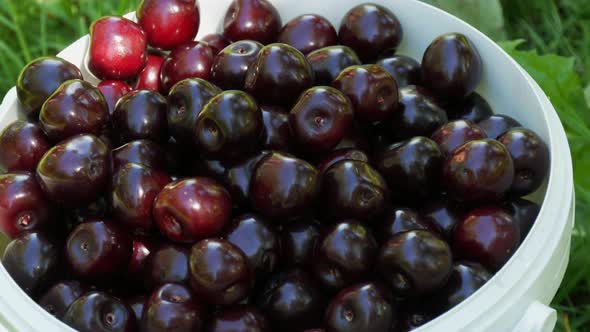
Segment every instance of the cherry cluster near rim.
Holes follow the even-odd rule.
[[[238,332],[364,332],[412,331],[470,297],[506,264],[533,226],[541,206],[525,198],[540,189],[549,171],[549,149],[541,137],[508,115],[495,114],[484,97],[476,92],[486,62],[468,37],[459,33],[442,34],[431,42],[420,61],[396,52],[405,34],[393,10],[368,2],[348,10],[337,27],[321,15],[305,14],[284,23],[277,9],[267,0],[232,0],[218,32],[196,40],[201,16],[197,0],[143,0],[136,11],[137,23],[121,17],[102,17],[91,25],[86,67],[100,82],[96,87],[85,81],[80,69],[64,59],[49,57],[34,60],[24,68],[16,83],[21,119],[2,129],[0,144],[0,231],[11,238],[1,262],[18,286],[49,313],[80,332]]]

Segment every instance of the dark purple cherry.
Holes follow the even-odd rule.
[[[116,104],[120,98],[124,96],[133,90],[127,83],[121,81],[107,80],[99,83],[97,87],[103,95],[108,107],[109,115],[112,115],[115,109]]]
[[[383,51],[393,48],[397,48],[401,41],[403,36],[403,32],[401,24],[394,14],[388,9],[379,5],[370,3],[366,3],[357,6],[348,11],[343,18],[339,30],[339,38],[341,43],[352,48],[359,56],[363,62],[368,63],[376,59]]]
[[[351,101],[355,112],[355,119],[367,122],[371,122],[387,120],[398,111],[400,111],[398,89],[396,82],[383,68],[377,65],[365,65],[363,66],[355,66],[349,67],[341,72],[332,83],[332,86],[344,93]]]
[[[289,118],[288,111],[278,106],[261,105],[261,109],[264,127],[263,138],[264,147],[271,150],[288,152],[293,144],[289,124]]]
[[[194,168],[189,171],[197,173],[195,174],[203,174],[203,176],[210,177],[220,182],[223,182],[225,174],[228,172],[229,168],[222,161],[218,160],[209,159],[205,159],[201,157],[195,156],[197,159],[192,161]]]
[[[44,309],[52,315],[61,320],[69,307],[73,302],[85,293],[85,288],[79,281],[63,281],[54,285],[43,294],[38,301],[38,304]]]
[[[528,200],[520,198],[503,203],[503,206],[505,209],[514,219],[519,225],[520,232],[521,236],[521,242],[525,239],[535,222],[540,211],[540,207],[538,204]]]
[[[74,301],[70,306],[64,315],[63,322],[80,332],[135,332],[137,324],[134,314],[129,306],[117,298],[102,292],[94,291],[85,294]]]
[[[207,157],[215,159],[234,160],[247,155],[258,148],[262,137],[263,125],[261,111],[255,99],[246,93],[238,90],[229,90],[221,93],[211,99],[198,116],[195,131],[195,141],[200,151]]]
[[[344,137],[338,145],[333,149],[334,151],[342,149],[355,149],[363,151],[370,151],[371,147],[370,143],[367,139],[366,135],[364,131],[360,126],[355,126],[353,123],[353,127],[346,133]]]
[[[258,306],[271,322],[274,331],[297,332],[320,325],[323,313],[325,302],[324,297],[319,286],[314,279],[304,271],[299,269],[294,269],[276,275],[270,280],[266,284],[256,299]]]
[[[453,268],[448,281],[441,289],[437,291],[436,297],[443,310],[449,310],[465,300],[476,292],[481,287],[490,280],[493,275],[483,266],[477,263],[462,261],[453,264]]]
[[[0,231],[12,239],[20,236],[23,232],[44,230],[57,224],[53,218],[50,204],[46,199],[34,176],[28,173],[17,173],[0,175]]]
[[[122,228],[117,224],[111,221],[105,220],[91,220],[78,225],[70,234],[67,240],[65,251],[65,257],[69,267],[76,275],[82,278],[100,281],[99,279],[117,276],[122,274],[128,266],[133,249],[132,246],[132,240],[128,231]]]
[[[429,46],[423,55],[422,66],[422,82],[436,94],[447,99],[456,100],[460,100],[466,97],[474,91],[478,85],[481,79],[483,68],[482,60],[478,51],[475,46],[465,35],[458,33],[449,33],[437,37]]]
[[[377,262],[377,268],[382,278],[387,281],[396,293],[403,296],[415,297],[432,291],[444,285],[451,272],[453,259],[451,250],[446,242],[433,233],[425,230],[413,230],[394,235],[381,247]]]
[[[134,90],[150,90],[155,91],[160,93],[164,93],[161,82],[160,74],[162,65],[163,65],[165,59],[161,55],[153,54],[149,54],[147,60],[145,68],[141,71],[136,80],[134,86]]]
[[[393,194],[407,199],[428,197],[439,190],[441,174],[441,167],[443,163],[443,157],[436,143],[428,138],[419,136],[391,146],[375,158],[374,164],[388,183]]]
[[[97,198],[108,181],[109,167],[109,153],[108,148],[98,137],[91,135],[79,135],[64,141],[55,146],[46,153],[39,163],[36,173],[37,179],[41,187],[49,199],[64,205],[76,207],[89,203]]]
[[[289,122],[292,134],[299,150],[311,153],[320,153],[329,151],[337,145],[341,141],[352,125],[353,119],[353,108],[348,98],[339,91],[333,88],[321,86],[309,89],[302,94],[297,102],[293,107],[289,115]]]
[[[95,200],[87,204],[82,205],[75,208],[67,208],[63,210],[64,214],[65,223],[66,229],[68,234],[78,225],[88,220],[100,219],[110,217],[110,205],[107,198],[100,196]]]
[[[237,305],[223,308],[213,314],[207,332],[270,332],[270,326],[268,321],[264,315],[255,307],[247,305]]]
[[[398,332],[407,332],[415,330],[426,324],[442,314],[440,309],[437,304],[432,302],[430,298],[424,300],[414,299],[410,299],[400,305],[401,312],[397,329]]]
[[[118,135],[122,143],[140,139],[149,139],[158,142],[166,142],[168,138],[167,111],[167,103],[166,99],[156,91],[146,90],[140,90],[128,94],[121,98],[117,104],[112,117],[112,121],[115,133]]]
[[[254,284],[254,279],[249,265],[248,258],[242,250],[227,240],[217,239],[208,239],[197,242],[191,249],[189,261],[190,273],[190,282],[195,293],[205,299],[208,303],[222,305],[235,304],[247,297]]]
[[[450,113],[453,118],[467,120],[477,123],[486,119],[493,115],[493,111],[491,107],[485,99],[481,95],[476,92],[472,92],[467,98],[463,100],[453,107],[451,108]]]
[[[234,165],[230,168],[226,169],[223,176],[226,187],[232,196],[234,204],[244,207],[248,206],[249,202],[249,191],[251,179],[258,162],[271,152],[267,151],[263,151]]]
[[[398,315],[390,292],[381,285],[373,283],[361,283],[343,290],[333,298],[326,312],[324,324],[327,332],[356,332],[360,331],[383,332],[393,331],[397,320]]]
[[[534,131],[524,128],[514,128],[501,135],[498,139],[509,151],[514,164],[515,174],[513,182],[510,191],[510,195],[520,196],[524,196],[535,192],[541,185],[549,172],[549,150],[545,142]]]
[[[429,91],[424,88],[417,86],[407,86],[400,89],[400,110],[394,113],[390,120],[391,136],[399,140],[408,139],[417,136],[429,136],[437,129],[449,121],[445,110],[441,108],[436,99]]]
[[[489,206],[475,209],[466,214],[465,218],[456,226],[453,235],[453,246],[454,252],[459,258],[470,259],[496,270],[502,267],[508,260],[516,250],[520,242],[520,232],[518,222],[502,208]]]
[[[438,231],[440,233],[448,240],[452,239],[454,227],[463,219],[463,211],[455,204],[450,200],[446,198],[441,198],[429,202],[421,208],[420,213],[424,220],[435,227]]]
[[[143,315],[143,311],[146,305],[149,298],[148,296],[142,295],[138,295],[127,299],[125,301],[128,306],[132,311],[139,325],[140,321],[141,322]]]
[[[2,258],[2,264],[5,270],[21,289],[30,296],[34,296],[49,283],[57,271],[60,255],[60,251],[58,246],[55,241],[42,233],[32,232],[25,233],[14,239],[7,245]]]
[[[146,266],[148,260],[156,249],[158,242],[157,240],[148,236],[144,235],[140,232],[135,232],[137,233],[132,240],[132,252],[127,269],[127,277],[133,282],[144,279],[145,266]]]
[[[485,134],[479,127],[469,120],[456,120],[447,123],[434,132],[431,137],[438,145],[441,152],[445,157],[451,154],[454,150],[467,142],[486,138]]]
[[[152,229],[153,225],[152,214],[155,198],[159,193],[168,183],[172,182],[171,178],[165,173],[139,164],[127,164],[119,169],[113,176],[110,193],[111,210],[114,218],[120,222],[134,229],[140,229],[144,231],[148,231]]]
[[[201,37],[201,41],[207,43],[212,49],[215,56],[225,48],[231,44],[231,43],[226,37],[221,34],[217,33],[213,33],[207,35],[202,38]]]
[[[308,54],[306,58],[310,64],[315,75],[315,85],[330,85],[335,78],[347,67],[361,65],[362,63],[354,51],[349,47],[341,45],[336,45],[318,49]]]
[[[171,135],[179,142],[183,144],[192,144],[198,115],[212,98],[222,92],[218,87],[202,79],[197,78],[184,80],[176,84],[170,91],[168,97],[168,108],[167,121]]]
[[[230,5],[225,15],[223,23],[223,35],[231,41],[234,42],[241,40],[253,40],[266,45],[275,41],[282,26],[281,18],[275,7],[268,0],[234,0]]]
[[[450,194],[457,200],[465,202],[487,202],[501,199],[509,190],[513,182],[515,172],[513,162],[509,152],[500,142],[489,139],[471,141],[454,150],[452,154],[447,157],[443,169],[443,179]]]
[[[398,86],[400,88],[410,85],[421,85],[421,66],[419,62],[409,56],[401,55],[396,55],[379,60],[376,64],[384,68],[395,79]]]
[[[261,49],[254,62],[250,66],[246,75],[245,90],[261,101],[272,104],[290,106],[299,96],[304,91],[312,86],[314,82],[313,70],[303,54],[291,46],[284,44],[270,44]],[[249,1],[262,1],[260,0],[246,0]]]
[[[368,163],[369,159],[366,153],[360,150],[350,148],[341,149],[335,150],[329,154],[324,157],[318,165],[318,169],[321,175],[333,165],[343,160],[354,160]]]
[[[267,217],[275,219],[293,219],[304,214],[314,203],[319,190],[319,181],[317,169],[305,161],[278,153],[272,153],[261,160],[255,170],[250,185],[250,199],[253,207]]]
[[[202,305],[193,294],[190,289],[185,286],[177,284],[164,284],[153,292],[145,306],[140,325],[141,332],[163,332],[167,331],[188,332],[197,332],[201,331],[204,325],[205,317],[205,311]]]
[[[114,174],[121,168],[127,164],[132,163],[141,165],[156,170],[164,170],[166,167],[165,151],[161,146],[154,142],[149,140],[135,140],[111,151],[111,172]]]
[[[7,126],[0,134],[0,170],[9,172],[22,171],[34,172],[39,161],[46,152],[51,146],[47,138],[40,128],[35,124],[18,120]]]
[[[290,45],[294,47],[304,54],[307,54],[318,49],[338,44],[338,37],[335,29],[329,21],[324,16],[313,14],[305,14],[297,17],[288,22],[281,30],[278,37],[278,42]]]
[[[318,223],[312,220],[298,220],[285,225],[281,230],[281,246],[282,250],[281,259],[282,263],[289,267],[300,266],[310,266],[312,261],[314,251],[320,240],[320,227]]]
[[[322,177],[322,190],[321,197],[325,204],[324,208],[329,210],[330,214],[337,218],[353,218],[363,220],[369,220],[380,215],[383,212],[388,201],[389,192],[385,181],[378,172],[367,163],[355,160],[344,160],[335,164],[326,171],[324,173]]]
[[[376,232],[375,233],[382,242],[385,242],[395,235],[401,233],[413,230],[432,230],[435,228],[428,222],[416,211],[410,208],[404,208],[398,207],[387,211]]]
[[[234,43],[223,49],[215,58],[211,70],[211,81],[223,89],[228,90],[234,89],[243,90],[247,71],[250,66],[255,60],[259,52],[264,46],[260,43],[250,40],[243,40]]]
[[[51,95],[43,105],[39,117],[40,126],[50,140],[56,142],[80,134],[93,134],[98,135],[107,123],[109,118],[108,106],[101,92],[89,83],[81,80],[72,80],[64,83]]]
[[[24,113],[31,119],[37,119],[42,106],[49,97],[66,81],[78,79],[83,79],[81,72],[75,65],[63,59],[56,57],[43,57],[34,60],[26,65],[21,72],[17,80],[17,95]]]
[[[200,78],[206,80],[210,79],[210,72],[214,57],[213,50],[205,43],[196,41],[192,41],[177,47],[166,57],[161,69],[160,78],[163,90],[167,93],[177,83],[185,79],[192,78]]]
[[[375,259],[378,249],[377,243],[370,230],[362,224],[356,221],[351,220],[338,223],[328,229],[316,248],[313,260],[313,270],[315,277],[331,290],[338,290],[364,279],[373,268]]]
[[[518,121],[507,115],[498,114],[494,114],[479,122],[476,124],[486,133],[487,137],[492,139],[496,139],[503,134],[509,130],[518,127],[523,127]]]
[[[146,263],[143,281],[146,289],[152,290],[166,283],[175,283],[188,285],[189,281],[189,250],[179,246],[171,244],[164,244],[151,253]]]

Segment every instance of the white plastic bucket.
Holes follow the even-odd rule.
[[[371,0],[392,10],[400,20],[404,29],[404,39],[398,52],[420,59],[426,47],[438,35],[448,32],[460,32],[468,36],[477,47],[484,61],[483,81],[478,90],[491,104],[496,113],[507,114],[516,118],[524,125],[536,131],[549,145],[551,153],[550,175],[545,189],[533,196],[544,202],[537,221],[525,241],[507,264],[483,287],[474,295],[447,313],[417,330],[421,332],[434,331],[547,332],[553,330],[556,320],[556,313],[548,305],[558,289],[568,262],[571,235],[574,219],[573,175],[570,152],[564,130],[554,109],[546,96],[528,74],[499,47],[487,37],[461,20],[433,7],[414,0]],[[13,281],[4,268],[0,266],[0,331],[33,331],[54,332],[73,331],[39,307]],[[298,15],[308,13],[316,13],[326,16],[336,27],[347,10],[356,5],[367,1],[359,0],[272,0],[285,22]],[[199,37],[216,31],[231,0],[201,0],[201,23]],[[4,128],[17,118],[18,103],[15,89],[11,89],[0,106],[0,128]],[[85,36],[62,51],[59,55],[82,68],[89,39]]]

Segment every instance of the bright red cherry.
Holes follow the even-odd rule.
[[[162,56],[153,54],[149,54],[145,68],[141,72],[138,77],[134,85],[134,90],[152,90],[158,92],[163,93],[163,90],[161,82],[160,77],[161,68],[164,62],[164,58]]]
[[[154,47],[166,50],[170,50],[194,39],[199,29],[200,19],[198,0],[143,0],[139,6],[136,15],[138,19],[138,23],[145,32],[149,44]]]

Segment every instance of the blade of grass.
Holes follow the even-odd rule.
[[[6,0],[6,5],[9,11],[12,20],[15,26],[14,30],[22,53],[27,63],[33,60],[28,49],[26,41],[22,30],[19,24],[17,17],[16,10],[12,1],[13,0]]]

